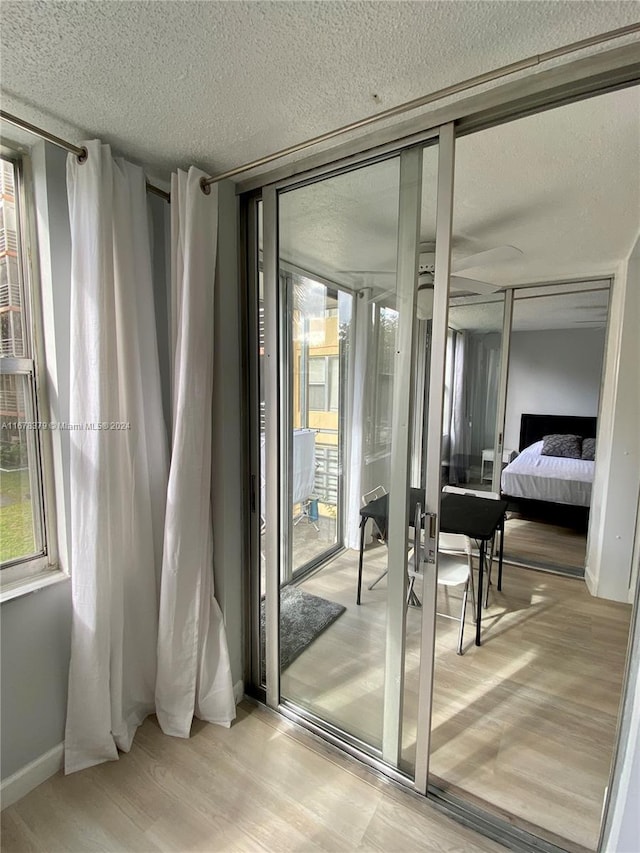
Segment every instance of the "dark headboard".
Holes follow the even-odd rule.
[[[573,434],[588,438],[595,438],[597,418],[580,416],[562,415],[522,414],[521,418],[520,441],[520,451],[549,434]]]

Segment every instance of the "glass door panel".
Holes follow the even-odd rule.
[[[414,766],[421,611],[417,595],[415,612],[407,615],[408,570],[414,534],[409,486],[412,462],[420,468],[428,339],[424,317],[419,324],[415,312],[417,286],[423,158],[432,179],[437,169],[437,146],[432,146],[425,155],[418,147],[378,163],[279,193],[278,206],[282,366],[280,382],[282,425],[280,433],[281,489],[288,497],[283,522],[284,544],[280,566],[280,696],[371,754],[412,775]],[[404,668],[408,621],[413,644],[409,669]],[[435,221],[435,188],[427,185],[430,218]],[[420,349],[422,370],[415,371]]]
[[[475,617],[480,541],[446,533],[440,533],[440,576],[437,588],[430,772],[433,781],[441,787],[457,786],[464,787],[472,775],[486,726],[491,726],[490,719],[473,713],[474,700],[482,705],[487,675],[473,665],[475,656],[489,651],[474,645],[476,633]],[[449,304],[443,413],[442,484],[444,492],[457,490],[489,499],[492,495],[493,459],[497,436],[504,308],[504,293],[487,296],[461,295],[452,289]],[[494,612],[484,611],[482,622],[484,630],[495,616]],[[497,558],[491,578],[493,595],[497,581]],[[472,572],[468,572],[467,547],[471,548]],[[486,570],[483,578],[486,591],[488,578]]]
[[[481,602],[481,646],[474,645],[474,626],[469,607],[461,656],[456,654],[462,591],[440,589],[437,601],[437,615],[430,760],[431,781],[450,796],[470,797],[486,811],[564,847],[596,848],[611,758],[627,637],[628,604],[612,610],[580,576],[585,540],[585,494],[569,499],[563,489],[570,475],[561,459],[539,455],[544,435],[557,432],[580,435],[578,421],[586,417],[591,431],[598,408],[608,297],[602,282],[567,281],[585,267],[583,249],[577,250],[587,217],[597,214],[592,192],[583,189],[573,153],[581,131],[580,102],[466,136],[457,143],[453,247],[443,465],[447,486],[497,491],[502,477],[510,497],[506,525],[503,589],[498,590],[495,560],[488,598]],[[510,347],[509,367],[501,370],[501,416],[496,418],[496,363]],[[505,164],[521,162],[524,148],[531,154],[516,186]],[[538,205],[552,193],[562,201],[571,197],[576,205]],[[612,641],[615,632],[591,628],[616,618],[619,642]],[[556,163],[557,176],[538,166],[542,161]],[[473,553],[473,577],[477,584],[479,558]],[[502,297],[489,288],[505,289],[503,323]],[[542,490],[560,488],[553,497]]]
[[[446,333],[445,324],[450,245],[450,187],[454,129],[447,127],[447,156],[441,169],[437,141],[369,165],[279,191],[272,187],[264,189],[264,280],[259,276],[265,332],[260,388],[264,387],[265,411],[260,474],[266,483],[260,499],[264,552],[264,616],[260,624],[267,701],[273,708],[283,704],[389,766],[417,779],[420,756],[420,790],[426,790],[424,733],[428,731],[427,678],[422,669],[425,645],[423,621],[431,631],[437,552],[426,579],[422,563],[433,525],[424,515],[428,500],[436,525],[441,484],[440,437]],[[439,266],[434,260],[435,244],[445,235]]]
[[[286,298],[291,307],[291,369],[292,391],[291,405],[292,447],[291,513],[289,531],[291,546],[291,576],[296,577],[321,562],[328,552],[334,551],[341,537],[342,519],[343,422],[348,370],[348,344],[352,296],[346,293],[340,300],[338,291],[308,276],[289,272],[283,276]]]
[[[370,584],[387,570],[388,549],[381,531],[369,524],[361,605],[356,604],[361,504],[371,490],[390,491],[391,420],[397,323],[396,284],[400,163],[396,158],[282,193],[279,198],[279,238],[283,317],[282,332],[288,356],[280,387],[287,397],[282,435],[283,480],[289,489],[291,510],[288,523],[289,573],[283,579],[280,608],[281,696],[376,751],[382,748],[387,600],[386,578],[369,590]],[[338,557],[332,552],[346,545]]]

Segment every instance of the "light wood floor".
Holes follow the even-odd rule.
[[[152,717],[138,731],[131,752],[118,760],[68,776],[56,775],[2,813],[2,849],[8,853],[115,851],[202,851],[206,853],[256,851],[312,853],[316,851],[383,851],[387,853],[422,851],[497,853],[505,849],[452,821],[423,800],[410,795],[332,751],[264,709],[242,703],[237,720],[230,729],[196,722],[190,740],[165,737]]]
[[[595,849],[615,735],[631,607],[591,597],[582,580],[505,565],[503,593],[492,590],[489,608],[483,618],[483,646],[473,646],[473,622],[467,621],[464,656],[455,655],[457,623],[438,617],[431,770],[449,786],[466,792],[518,818],[585,847]],[[355,606],[356,554],[344,553],[302,584],[307,591],[344,604],[348,610],[282,674],[282,694],[372,745],[381,745],[385,648],[386,580],[370,592],[366,587],[386,563],[386,549],[374,545],[366,555],[362,606]],[[404,768],[414,765],[421,610],[408,608],[403,744]],[[449,603],[442,596],[437,609],[460,613],[452,591]]]
[[[585,532],[528,518],[511,512],[505,531],[505,542],[504,547],[505,559],[512,559],[520,563],[528,563],[534,566],[542,566],[576,569],[583,570],[585,565],[587,536]]]

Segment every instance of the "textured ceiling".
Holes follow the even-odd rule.
[[[509,0],[441,2],[184,2],[18,2],[3,0],[0,65],[4,108],[74,139],[98,136],[157,175],[194,163],[215,173],[383,109],[516,60],[634,22],[639,16],[637,2],[562,0]],[[463,138],[457,142],[454,257],[459,258],[497,246],[514,245],[523,251],[520,261],[465,271],[466,275],[502,285],[608,273],[628,252],[638,229],[640,204],[640,109],[637,88],[585,101]],[[339,270],[394,269],[397,220],[397,163],[387,162],[285,195],[282,200],[281,243],[283,257],[352,286],[372,284],[382,290],[393,285],[393,278],[348,274]],[[421,239],[434,239],[436,151],[425,151]]]
[[[514,302],[512,331],[533,331],[555,329],[601,329],[606,327],[609,301],[608,281],[602,281],[602,289],[588,289],[580,291],[580,282],[565,286],[564,291],[549,295],[530,296],[532,289],[527,289],[527,298],[517,298]],[[501,332],[503,324],[503,297],[493,297],[494,301],[475,303],[471,300],[461,299],[449,310],[449,324],[451,328],[486,333]],[[592,282],[582,286],[588,288],[595,287]]]
[[[462,275],[502,286],[611,274],[619,262],[627,257],[640,229],[640,86],[581,101],[464,137],[457,142],[453,235],[454,260],[504,245],[516,247],[523,253],[507,263],[464,269]],[[398,157],[285,193],[280,202],[280,243],[282,258],[354,288],[370,286],[378,293],[395,287],[394,271],[397,241],[399,176]],[[435,199],[437,148],[425,148],[423,168],[421,239],[429,242],[435,239]]]
[[[579,39],[636,22],[639,16],[637,2],[564,0],[460,2],[244,2],[18,2],[2,0],[1,72],[5,109],[13,108],[31,121],[47,119],[48,127],[76,126],[82,136],[99,137],[158,174],[193,163],[213,172],[231,167],[466,78]]]

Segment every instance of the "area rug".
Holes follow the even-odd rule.
[[[308,593],[297,587],[289,585],[281,588],[280,613],[280,651],[281,671],[285,670],[311,643],[345,611],[346,607]],[[260,617],[261,655],[264,672],[265,603],[263,598],[261,604]]]

